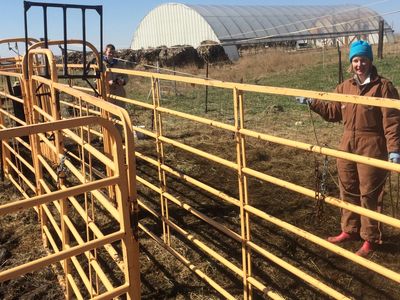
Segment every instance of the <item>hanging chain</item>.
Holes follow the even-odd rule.
[[[59,165],[58,165],[56,170],[57,176],[57,188],[60,189],[61,182],[60,181],[66,177],[66,173],[67,169],[65,165],[66,156],[62,154],[61,156],[60,154],[60,161]]]
[[[318,161],[315,161],[315,217],[316,217],[318,221],[321,221],[323,213],[324,203],[325,197],[327,190],[326,182],[328,171],[328,156],[325,156],[325,158],[323,164],[322,172],[320,172],[319,167]]]

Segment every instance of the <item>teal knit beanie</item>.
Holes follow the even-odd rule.
[[[373,60],[373,56],[372,49],[368,42],[360,40],[353,42],[350,47],[349,57],[350,63],[354,57],[357,56],[363,56],[369,58],[372,62]]]

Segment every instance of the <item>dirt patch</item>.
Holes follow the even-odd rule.
[[[18,213],[10,214],[0,217],[0,270],[3,271],[48,255],[43,248],[40,233],[40,226],[37,219],[37,213],[32,209],[22,211]],[[60,286],[56,275],[51,267],[47,267],[39,271],[29,273],[16,279],[0,283],[0,299],[64,299],[64,293]],[[0,195],[0,204],[5,204],[20,198],[19,193],[9,181],[0,182],[0,189],[2,192]]]

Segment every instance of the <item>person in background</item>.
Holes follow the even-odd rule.
[[[391,161],[395,163],[400,163],[400,111],[395,109],[348,103],[328,102],[312,99],[308,101],[310,109],[323,117],[328,122],[343,122],[344,131],[339,148],[344,151],[373,158]],[[384,187],[388,172],[378,168],[342,159],[337,159],[337,165],[339,180],[340,195],[342,199],[348,202],[374,211],[381,212]],[[349,54],[351,77],[336,87],[336,93],[386,98],[399,99],[399,93],[390,81],[378,75],[377,69],[373,64],[373,54],[371,46],[365,41],[359,40],[351,44]],[[377,221],[345,209],[341,209],[341,233],[335,236],[328,237],[328,241],[336,244],[351,240],[357,240],[361,237],[363,244],[356,254],[360,256],[366,256],[372,252],[377,245],[382,243],[381,224]]]
[[[126,97],[126,92],[124,87],[128,81],[128,76],[125,74],[119,74],[108,72],[106,72],[106,83],[109,87],[108,92],[113,95],[124,97]],[[125,68],[118,60],[114,58],[115,54],[115,46],[112,44],[108,44],[105,49],[103,58],[106,68]],[[125,102],[123,101],[111,99],[110,102],[117,104],[121,107],[125,108]]]

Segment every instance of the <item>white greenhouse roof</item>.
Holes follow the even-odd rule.
[[[353,36],[359,34],[378,33],[380,15],[367,7],[349,5],[321,6],[255,6],[211,5],[192,5],[176,3],[168,3],[156,7],[145,16],[139,25],[134,35],[131,48],[136,49],[161,46],[190,45],[197,48],[202,41],[210,40],[227,45],[233,45],[249,43],[286,41],[291,40],[332,38],[346,36]],[[386,34],[392,35],[393,31],[385,21]]]

